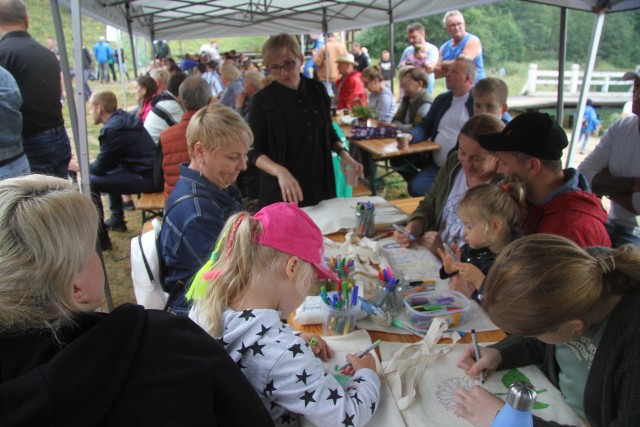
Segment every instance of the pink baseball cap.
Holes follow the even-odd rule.
[[[295,204],[281,202],[266,206],[253,216],[257,220],[261,223],[264,232],[258,236],[256,242],[262,245],[274,248],[299,258],[313,265],[317,273],[319,279],[328,279],[339,282],[337,275],[329,268],[324,259],[323,237],[320,230],[310,217]]]

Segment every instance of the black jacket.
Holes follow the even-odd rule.
[[[108,314],[90,313],[78,315],[76,326],[65,328],[59,335],[60,343],[55,341],[51,333],[40,331],[0,336],[0,425],[5,426],[182,426],[206,426],[273,425],[270,416],[247,380],[220,344],[189,319],[133,305],[125,305]]]
[[[119,166],[129,171],[149,178],[153,178],[153,171],[155,160],[155,144],[148,133],[144,128],[141,119],[118,108],[109,118],[99,133],[100,151],[97,158],[90,166],[91,173],[97,175],[104,175],[109,171]]]

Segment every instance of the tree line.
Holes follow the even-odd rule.
[[[518,0],[507,0],[498,3],[470,8],[462,10],[466,23],[467,31],[479,36],[483,44],[485,66],[498,68],[507,62],[532,62],[548,60],[557,60],[558,54],[560,22],[560,8],[558,7]],[[640,32],[640,9],[635,11],[611,13],[606,15],[598,56],[598,62],[603,61],[616,67],[625,68],[633,68],[640,63],[640,44],[637,39]],[[585,63],[587,57],[595,14],[588,12],[568,10],[567,39],[567,63]],[[444,31],[442,19],[442,14],[394,24],[394,49],[397,62],[408,43],[406,37],[406,26],[412,22],[421,22],[426,29],[428,41],[439,46],[451,37]],[[356,35],[356,40],[368,48],[372,56],[379,57],[382,50],[389,50],[389,31],[387,25],[363,30]]]

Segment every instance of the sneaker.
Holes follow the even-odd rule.
[[[132,200],[124,202],[123,201],[122,209],[126,211],[133,211],[135,210],[135,206]]]
[[[117,232],[126,232],[127,230],[126,222],[125,221],[120,219],[115,219],[113,217],[106,221],[106,224],[109,230]]]

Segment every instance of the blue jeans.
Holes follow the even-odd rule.
[[[33,136],[23,138],[23,147],[28,159],[32,173],[37,173],[57,176],[66,179],[68,176],[68,165],[71,158],[71,151],[70,142],[66,130],[64,126],[60,126],[45,131]]]
[[[428,164],[423,167],[421,171],[408,182],[408,188],[409,194],[413,197],[417,197],[422,196],[431,188],[440,169],[432,160]]]
[[[613,223],[610,221],[605,222],[605,226],[612,242],[612,247],[616,248],[628,243],[638,245],[640,245],[640,227],[630,228],[624,227]]]
[[[589,141],[590,134],[591,133],[586,131],[582,130],[580,132],[579,139],[579,143],[581,140],[581,147],[580,151],[583,152],[585,151]]]
[[[92,92],[88,83],[89,79],[90,70],[89,69],[85,69],[84,71],[83,69],[83,74],[84,94],[85,102],[88,101],[92,94]]]
[[[31,172],[27,156],[23,155],[18,158],[12,162],[0,167],[0,180],[26,175],[30,174]]]
[[[100,193],[104,192],[109,194],[110,208],[112,218],[119,220],[124,220],[124,215],[122,207],[122,194],[149,193],[160,191],[154,182],[153,177],[146,177],[129,171],[119,166],[107,172],[105,175],[90,175],[90,184],[92,197],[98,209],[100,220],[104,223],[104,213]]]

